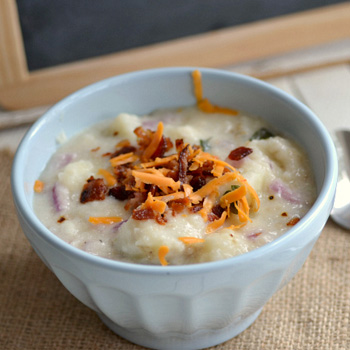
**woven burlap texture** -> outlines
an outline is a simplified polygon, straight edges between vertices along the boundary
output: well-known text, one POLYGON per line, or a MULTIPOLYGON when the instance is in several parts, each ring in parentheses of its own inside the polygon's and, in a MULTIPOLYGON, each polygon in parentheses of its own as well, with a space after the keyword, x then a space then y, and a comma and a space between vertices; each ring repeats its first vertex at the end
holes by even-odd
MULTIPOLYGON (((22 233, 14 209, 10 187, 10 176, 13 156, 5 151, 0 153, 0 231, 1 235, 0 258, 0 350, 25 349, 85 349, 112 349, 135 350, 143 348, 130 343, 111 332, 99 319, 96 314, 76 300, 60 283, 39 259, 22 233)), ((310 349, 325 350, 350 349, 350 233, 328 222, 306 263, 293 280, 269 301, 254 324, 237 337, 210 349, 231 350, 287 350, 310 349)))

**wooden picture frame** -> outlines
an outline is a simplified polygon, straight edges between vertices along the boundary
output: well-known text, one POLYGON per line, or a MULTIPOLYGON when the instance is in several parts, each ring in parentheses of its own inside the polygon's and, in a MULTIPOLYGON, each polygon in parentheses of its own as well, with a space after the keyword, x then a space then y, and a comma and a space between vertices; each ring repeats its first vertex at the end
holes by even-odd
POLYGON ((72 92, 93 82, 115 75, 131 71, 150 68, 169 66, 189 66, 218 67, 223 68, 247 61, 260 59, 274 55, 283 54, 315 45, 320 45, 336 40, 350 38, 350 3, 343 3, 229 28, 125 51, 43 69, 32 71, 28 70, 26 57, 17 8, 15 0, 0 0, 0 106, 5 109, 12 110, 23 109, 52 104, 72 92))

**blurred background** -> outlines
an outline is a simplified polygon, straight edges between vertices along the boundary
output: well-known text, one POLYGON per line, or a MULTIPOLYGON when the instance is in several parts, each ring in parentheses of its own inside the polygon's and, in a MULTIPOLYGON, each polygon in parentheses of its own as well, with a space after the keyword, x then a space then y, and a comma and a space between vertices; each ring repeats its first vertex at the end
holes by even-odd
POLYGON ((127 1, 105 0, 64 0, 54 1, 32 0, 17 0, 18 9, 27 59, 28 67, 30 71, 115 52, 224 28, 333 4, 344 2, 340 0, 166 0, 131 0, 127 1))

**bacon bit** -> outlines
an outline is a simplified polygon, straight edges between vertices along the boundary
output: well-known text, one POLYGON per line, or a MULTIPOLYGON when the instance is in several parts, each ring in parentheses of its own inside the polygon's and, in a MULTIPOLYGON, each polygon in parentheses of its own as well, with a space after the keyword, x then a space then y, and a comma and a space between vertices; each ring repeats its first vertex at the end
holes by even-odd
POLYGON ((62 216, 56 221, 59 223, 61 223, 65 221, 67 219, 63 216, 62 216))
POLYGON ((95 225, 102 224, 109 225, 120 222, 123 220, 121 217, 117 217, 118 216, 114 217, 89 217, 89 222, 95 225))
POLYGON ((190 154, 189 145, 187 144, 181 151, 179 155, 179 180, 181 183, 182 184, 186 184, 187 182, 188 181, 186 176, 188 167, 188 157, 190 154))
POLYGON ((146 192, 132 192, 134 197, 131 197, 126 204, 124 208, 126 209, 124 210, 132 210, 138 207, 146 200, 147 196, 146 192))
POLYGON ((41 193, 43 191, 44 187, 44 183, 40 180, 36 180, 34 184, 34 187, 33 188, 36 193, 41 193))
POLYGON ((280 215, 285 217, 289 215, 285 212, 284 212, 280 215))
POLYGON ((116 199, 121 200, 125 200, 131 198, 129 197, 133 195, 133 192, 131 191, 127 191, 125 188, 125 186, 116 186, 110 189, 109 190, 108 194, 116 199))
POLYGON ((107 152, 103 154, 102 153, 102 157, 105 157, 110 156, 113 154, 111 152, 107 152))
POLYGON ((129 145, 128 146, 124 146, 118 150, 113 153, 110 153, 110 157, 113 158, 122 155, 122 154, 133 153, 136 151, 136 147, 129 145))
POLYGON ((162 135, 164 127, 162 122, 159 122, 157 128, 156 132, 154 133, 150 143, 147 147, 143 153, 142 158, 143 161, 149 160, 156 151, 162 138, 162 135))
POLYGON ((96 179, 92 176, 86 181, 88 182, 84 185, 80 198, 80 202, 83 204, 91 201, 100 200, 104 200, 106 195, 108 191, 108 189, 105 184, 103 179, 99 178, 100 179, 96 179))
POLYGON ((167 266, 168 264, 167 260, 165 258, 169 251, 169 247, 164 245, 162 246, 160 246, 158 250, 158 257, 160 262, 162 266, 167 266))
MULTIPOLYGON (((191 208, 191 203, 188 198, 181 198, 183 199, 172 200, 168 205, 169 207, 172 211, 172 215, 175 216, 176 214, 181 212, 187 208, 191 208)), ((184 215, 186 215, 185 213, 184 215)))
POLYGON ((110 163, 112 167, 117 167, 115 166, 131 163, 137 160, 138 158, 137 156, 132 153, 134 152, 130 152, 128 153, 124 153, 110 159, 110 163))
POLYGON ((115 136, 116 136, 120 133, 117 131, 116 131, 112 134, 115 136))
MULTIPOLYGON (((225 168, 229 168, 231 171, 236 172, 238 171, 232 166, 226 162, 219 159, 205 152, 201 152, 193 158, 193 162, 196 162, 200 164, 200 166, 203 166, 205 163, 206 162, 210 161, 219 166, 221 165, 222 166, 225 168)), ((191 167, 190 170, 192 170, 191 167)))
POLYGON ((300 219, 299 217, 295 217, 291 219, 287 224, 287 226, 293 226, 297 224, 300 220, 300 219))
POLYGON ((167 221, 166 217, 162 215, 156 215, 155 218, 156 222, 161 225, 165 225, 167 221))
POLYGON ((101 149, 100 148, 99 146, 95 148, 90 150, 91 152, 95 152, 101 149))
POLYGON ((196 98, 197 102, 197 107, 202 111, 206 113, 220 113, 233 115, 237 115, 239 111, 231 109, 217 106, 212 104, 211 103, 208 99, 204 99, 203 96, 203 92, 201 78, 201 72, 197 70, 196 70, 192 72, 193 83, 194 87, 194 94, 196 98))
POLYGON ((162 136, 162 137, 157 148, 155 152, 153 153, 152 158, 161 157, 163 157, 166 152, 170 150, 173 146, 173 144, 169 138, 162 136))
POLYGON ((104 169, 99 169, 98 174, 102 175, 105 179, 107 183, 107 185, 111 187, 116 185, 117 181, 115 177, 108 171, 104 169))
POLYGON ((132 217, 133 219, 138 220, 144 220, 153 219, 156 217, 152 208, 136 208, 133 212, 132 217))
POLYGON ((201 238, 193 237, 179 237, 177 238, 185 244, 190 244, 201 243, 205 242, 205 239, 201 238))
POLYGON ((227 216, 227 212, 225 211, 224 211, 221 216, 220 219, 214 221, 209 224, 206 229, 206 233, 209 234, 214 232, 215 231, 224 224, 225 220, 227 216))
POLYGON ((229 155, 228 154, 228 158, 234 161, 238 161, 244 158, 249 155, 253 152, 253 149, 245 147, 241 146, 243 147, 239 147, 231 151, 229 155))
POLYGON ((194 191, 196 191, 198 190, 206 184, 206 178, 203 176, 198 175, 198 176, 193 177, 190 181, 190 185, 191 185, 194 191))

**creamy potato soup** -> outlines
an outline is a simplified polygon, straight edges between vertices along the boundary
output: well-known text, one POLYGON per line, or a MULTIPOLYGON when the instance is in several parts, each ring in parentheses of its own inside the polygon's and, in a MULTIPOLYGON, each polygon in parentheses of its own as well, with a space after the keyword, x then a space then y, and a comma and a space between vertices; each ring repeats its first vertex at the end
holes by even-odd
POLYGON ((247 252, 263 245, 282 235, 303 217, 315 200, 316 191, 308 160, 302 149, 291 140, 281 136, 261 119, 243 113, 214 106, 202 96, 197 83, 195 91, 198 106, 172 110, 159 110, 149 115, 139 116, 123 113, 114 119, 100 123, 61 145, 34 186, 34 207, 38 217, 49 230, 70 244, 92 254, 111 259, 143 264, 180 265, 221 260, 247 252))
POLYGON ((315 187, 306 157, 302 150, 291 140, 272 134, 271 129, 263 120, 242 114, 234 115, 205 113, 194 107, 180 110, 167 110, 140 117, 135 115, 121 114, 114 119, 97 125, 62 145, 50 161, 40 178, 43 189, 34 197, 35 211, 42 222, 54 233, 72 245, 93 254, 112 259, 149 264, 167 263, 172 264, 188 264, 223 259, 252 250, 280 236, 306 213, 315 199, 315 187))

